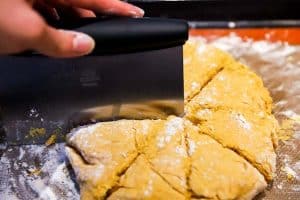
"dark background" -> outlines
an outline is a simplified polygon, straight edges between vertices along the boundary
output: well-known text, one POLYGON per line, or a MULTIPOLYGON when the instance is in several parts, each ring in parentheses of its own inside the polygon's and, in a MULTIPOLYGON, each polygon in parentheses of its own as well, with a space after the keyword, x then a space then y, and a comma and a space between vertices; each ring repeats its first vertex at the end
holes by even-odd
POLYGON ((257 20, 300 20, 300 0, 272 0, 274 1, 266 0, 253 1, 245 0, 195 0, 166 1, 156 0, 130 0, 128 1, 143 8, 146 12, 145 16, 152 17, 168 17, 185 19, 191 21, 218 21, 257 20))

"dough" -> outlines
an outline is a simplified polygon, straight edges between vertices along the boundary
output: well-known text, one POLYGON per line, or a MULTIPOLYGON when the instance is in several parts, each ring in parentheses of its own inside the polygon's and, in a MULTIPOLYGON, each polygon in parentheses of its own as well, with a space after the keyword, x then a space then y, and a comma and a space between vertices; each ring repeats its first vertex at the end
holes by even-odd
POLYGON ((184 47, 184 90, 185 102, 190 101, 217 73, 225 67, 231 65, 235 60, 228 54, 216 48, 211 46, 203 45, 196 41, 188 41, 184 47))
POLYGON ((185 116, 181 118, 170 116, 165 120, 121 120, 113 122, 103 122, 73 130, 68 136, 66 150, 80 186, 81 199, 85 200, 100 199, 240 199, 251 199, 264 189, 269 181, 273 179, 275 175, 276 154, 274 150, 277 144, 276 132, 278 125, 276 120, 272 114, 272 100, 261 79, 246 67, 236 61, 228 54, 210 46, 203 45, 194 41, 189 41, 184 48, 184 60, 185 116))
POLYGON ((277 145, 276 132, 278 128, 278 122, 271 113, 272 109, 272 100, 267 89, 263 87, 263 82, 255 73, 251 72, 248 68, 237 62, 235 62, 221 70, 191 101, 187 103, 185 107, 186 115, 185 117, 197 124, 202 132, 211 136, 223 145, 237 152, 244 157, 256 167, 264 174, 267 180, 272 180, 276 169, 275 165, 276 161, 276 155, 273 148, 277 145))
POLYGON ((131 164, 138 154, 135 145, 135 131, 132 123, 127 123, 120 121, 117 123, 109 122, 107 123, 97 124, 76 130, 68 136, 68 143, 67 152, 76 175, 80 182, 81 198, 84 199, 96 199, 101 196, 104 196, 108 189, 117 183, 119 174, 131 164))
POLYGON ((189 199, 193 197, 205 197, 205 199, 247 199, 254 196, 266 187, 266 182, 261 174, 243 158, 230 149, 225 148, 209 136, 202 134, 199 129, 190 122, 181 118, 171 116, 166 120, 125 120, 101 123, 75 131, 69 135, 68 141, 67 152, 80 184, 81 198, 85 199, 189 199), (119 141, 118 136, 124 139, 119 141))
POLYGON ((192 195, 195 197, 204 197, 207 199, 250 199, 265 188, 267 184, 263 177, 257 169, 256 169, 244 159, 233 151, 227 148, 225 148, 220 144, 207 135, 199 134, 199 131, 189 123, 187 121, 187 138, 189 149, 189 155, 191 159, 191 163, 189 180, 189 184, 192 191, 192 195))
POLYGON ((272 100, 267 89, 263 87, 263 83, 261 79, 254 73, 242 65, 235 65, 233 66, 239 67, 233 69, 229 67, 221 71, 208 83, 206 87, 202 89, 200 93, 192 99, 190 103, 186 105, 187 112, 193 112, 201 107, 210 107, 227 109, 242 110, 250 110, 254 112, 265 112, 268 114, 270 114, 272 110, 272 100), (195 109, 192 111, 189 109, 195 109))
POLYGON ((121 177, 119 185, 116 190, 109 195, 107 199, 111 200, 128 199, 173 199, 184 200, 185 198, 184 196, 172 188, 160 175, 153 171, 151 166, 148 162, 144 155, 140 155, 137 159, 130 167, 124 176, 121 177))

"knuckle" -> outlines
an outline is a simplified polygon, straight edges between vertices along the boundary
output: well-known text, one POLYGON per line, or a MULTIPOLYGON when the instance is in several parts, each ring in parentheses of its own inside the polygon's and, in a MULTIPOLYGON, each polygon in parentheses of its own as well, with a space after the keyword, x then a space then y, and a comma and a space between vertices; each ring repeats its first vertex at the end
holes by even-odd
POLYGON ((69 52, 70 50, 69 46, 68 45, 63 43, 60 43, 56 45, 56 49, 54 51, 60 55, 62 55, 69 52))
POLYGON ((51 52, 52 52, 58 56, 64 56, 70 54, 71 51, 72 53, 72 46, 73 36, 62 32, 61 32, 57 34, 57 36, 60 35, 60 36, 56 38, 60 38, 58 39, 53 40, 51 47, 52 46, 51 52))
POLYGON ((61 53, 70 51, 70 41, 72 40, 73 36, 69 35, 65 34, 67 33, 59 32, 60 36, 57 38, 61 38, 58 40, 56 40, 55 45, 54 44, 55 48, 55 49, 57 52, 61 52, 61 53))

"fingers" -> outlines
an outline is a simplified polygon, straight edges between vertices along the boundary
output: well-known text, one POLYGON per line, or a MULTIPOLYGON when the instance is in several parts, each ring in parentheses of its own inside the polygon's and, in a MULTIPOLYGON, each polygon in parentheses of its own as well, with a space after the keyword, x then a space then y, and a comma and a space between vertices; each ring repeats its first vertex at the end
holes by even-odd
POLYGON ((41 0, 37 1, 37 0, 35 2, 31 2, 33 3, 32 6, 35 10, 37 10, 40 14, 46 18, 51 19, 59 20, 60 18, 57 11, 54 7, 50 5, 45 3, 44 1, 39 1, 41 0))
POLYGON ((42 35, 33 41, 30 46, 41 53, 53 57, 75 57, 85 55, 91 52, 95 45, 94 40, 89 36, 85 34, 71 31, 57 30, 46 25, 42 35))
POLYGON ((143 17, 144 13, 142 9, 128 3, 120 1, 121 0, 53 0, 55 1, 48 0, 48 2, 54 2, 63 5, 74 7, 78 7, 82 8, 109 15, 116 15, 132 17, 143 17))
POLYGON ((96 17, 96 15, 92 11, 80 8, 73 7, 67 6, 61 5, 63 6, 57 6, 57 11, 59 14, 60 19, 65 20, 76 20, 76 18, 87 17, 96 17))
MULTIPOLYGON (((23 1, 15 0, 12 1, 18 2, 18 6, 10 3, 5 4, 2 2, 1 6, 7 7, 7 11, 0 12, 0 53, 14 53, 29 49, 34 49, 46 55, 56 57, 73 57, 87 54, 91 52, 95 45, 93 39, 86 35, 85 34, 67 31, 57 30, 47 25, 43 19, 27 4, 22 4, 23 1), (8 19, 2 16, 8 16, 7 14, 2 12, 9 12, 10 15, 15 17, 8 19)), ((13 0, 1 0, 8 2, 13 0)))
POLYGON ((77 13, 79 17, 96 17, 95 13, 89 10, 80 8, 74 8, 75 12, 77 13))
MULTIPOLYGON (((84 55, 89 53, 94 49, 95 44, 92 38, 82 33, 59 30, 57 30, 47 25, 40 15, 34 11, 28 1, 20 0, 0 0, 0 54, 7 53, 15 53, 29 49, 34 49, 46 55, 56 57, 74 57, 84 55), (8 16, 14 16, 12 17, 6 17, 8 16)), ((88 10, 92 9, 93 10, 107 14, 119 15, 135 17, 140 17, 144 14, 142 10, 134 6, 118 0, 50 0, 58 2, 65 6, 69 6, 76 9, 78 13, 84 16, 93 16, 94 14, 88 10)))
POLYGON ((66 17, 72 19, 74 19, 74 17, 96 17, 96 16, 93 11, 92 11, 85 9, 67 6, 65 5, 58 5, 54 3, 50 4, 47 3, 43 0, 35 0, 35 2, 31 2, 32 5, 34 9, 35 9, 44 17, 48 19, 52 19, 59 20, 61 16, 62 18, 66 17), (61 11, 59 16, 57 11, 61 11))

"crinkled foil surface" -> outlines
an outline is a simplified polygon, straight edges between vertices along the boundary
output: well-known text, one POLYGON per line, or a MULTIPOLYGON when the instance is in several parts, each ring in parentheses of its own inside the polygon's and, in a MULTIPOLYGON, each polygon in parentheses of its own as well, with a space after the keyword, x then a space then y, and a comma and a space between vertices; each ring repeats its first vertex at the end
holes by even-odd
MULTIPOLYGON (((23 200, 36 199, 50 200, 79 199, 78 186, 75 181, 74 175, 64 153, 64 144, 56 144, 49 147, 41 145, 32 145, 16 147, 8 147, 4 150, 0 151, 0 199, 8 200, 21 199, 23 200)), ((209 42, 219 48, 229 52, 237 59, 247 65, 263 78, 265 85, 269 90, 274 101, 274 114, 280 122, 286 119, 299 117, 300 111, 300 46, 290 45, 286 43, 282 42, 271 43, 267 41, 258 41, 244 40, 233 34, 228 36, 222 37, 209 42)), ((293 128, 294 134, 291 139, 285 141, 281 141, 278 147, 277 176, 265 192, 259 195, 256 199, 275 200, 289 199, 292 200, 300 199, 300 126, 296 124, 293 128)), ((201 38, 191 38, 201 40, 206 43, 205 39, 201 38)))

